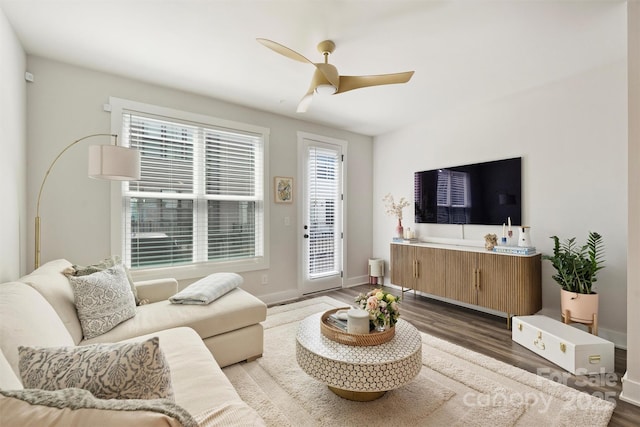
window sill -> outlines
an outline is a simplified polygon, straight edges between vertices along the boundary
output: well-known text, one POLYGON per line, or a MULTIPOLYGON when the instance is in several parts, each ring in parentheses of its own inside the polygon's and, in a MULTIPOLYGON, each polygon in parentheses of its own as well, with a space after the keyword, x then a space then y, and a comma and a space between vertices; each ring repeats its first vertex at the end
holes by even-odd
POLYGON ((198 279, 217 272, 234 272, 238 273, 247 271, 264 270, 269 268, 268 260, 264 257, 249 260, 218 262, 196 263, 177 266, 137 269, 132 269, 131 272, 134 281, 168 278, 174 278, 177 280, 198 279))

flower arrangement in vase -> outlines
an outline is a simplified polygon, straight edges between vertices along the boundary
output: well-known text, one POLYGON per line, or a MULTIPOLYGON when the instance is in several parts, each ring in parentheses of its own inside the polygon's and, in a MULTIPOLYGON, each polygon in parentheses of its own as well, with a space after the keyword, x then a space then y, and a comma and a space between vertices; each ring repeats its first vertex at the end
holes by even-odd
POLYGON ((403 213, 403 208, 409 206, 410 203, 403 197, 396 203, 393 196, 389 193, 382 199, 385 204, 386 212, 389 215, 395 216, 398 220, 398 224, 396 228, 396 237, 401 239, 404 235, 404 230, 402 225, 403 213))
POLYGON ((378 288, 372 290, 366 294, 360 294, 356 297, 355 301, 361 309, 365 310, 369 313, 370 325, 370 330, 383 331, 388 327, 393 327, 397 322, 400 315, 399 308, 400 298, 378 288))

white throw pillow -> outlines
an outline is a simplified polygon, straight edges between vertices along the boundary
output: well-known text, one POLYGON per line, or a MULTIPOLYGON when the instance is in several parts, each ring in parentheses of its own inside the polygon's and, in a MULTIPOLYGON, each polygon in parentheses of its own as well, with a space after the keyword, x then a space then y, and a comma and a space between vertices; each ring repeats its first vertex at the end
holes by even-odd
POLYGON ((100 335, 112 329, 120 323, 136 315, 136 306, 134 296, 131 291, 124 267, 119 264, 112 267, 90 275, 75 277, 70 275, 69 280, 73 290, 76 308, 85 339, 89 339, 100 335))
POLYGON ((215 273, 207 276, 191 284, 181 291, 169 298, 170 302, 176 304, 201 304, 199 305, 209 304, 239 286, 243 284, 243 278, 239 274, 226 272, 224 273, 215 273))
POLYGON ((87 390, 99 399, 159 399, 166 398, 173 399, 173 393, 169 366, 159 345, 159 337, 154 337, 142 342, 107 344, 98 344, 75 347, 19 347, 19 370, 24 388, 50 390, 58 390, 68 388, 79 388, 87 390))

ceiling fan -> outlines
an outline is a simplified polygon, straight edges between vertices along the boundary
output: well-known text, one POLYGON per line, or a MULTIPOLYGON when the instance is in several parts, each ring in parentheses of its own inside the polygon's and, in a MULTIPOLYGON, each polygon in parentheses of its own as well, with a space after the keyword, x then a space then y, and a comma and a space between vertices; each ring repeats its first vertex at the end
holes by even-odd
POLYGON ((392 84, 405 83, 409 81, 415 72, 413 71, 398 73, 377 75, 355 76, 343 76, 338 74, 337 68, 333 65, 328 63, 328 57, 335 49, 335 43, 330 40, 321 41, 317 46, 318 51, 324 55, 324 63, 314 63, 302 55, 276 42, 262 38, 255 39, 263 45, 282 55, 294 60, 305 63, 310 63, 316 67, 309 89, 300 102, 297 108, 297 112, 306 112, 312 100, 314 93, 325 94, 337 94, 360 88, 372 86, 392 84))

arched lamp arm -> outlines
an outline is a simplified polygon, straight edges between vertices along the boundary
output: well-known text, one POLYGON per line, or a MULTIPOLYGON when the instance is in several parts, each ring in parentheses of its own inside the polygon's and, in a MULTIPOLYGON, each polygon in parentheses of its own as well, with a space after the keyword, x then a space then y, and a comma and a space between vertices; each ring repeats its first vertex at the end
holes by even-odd
POLYGON ((115 140, 115 145, 117 145, 117 134, 110 134, 101 133, 89 135, 74 141, 64 148, 55 158, 50 165, 45 174, 42 181, 38 194, 36 207, 35 228, 35 268, 37 269, 40 265, 40 217, 39 215, 40 203, 43 190, 48 177, 54 166, 60 157, 69 149, 78 143, 86 139, 99 136, 112 136, 115 140))

